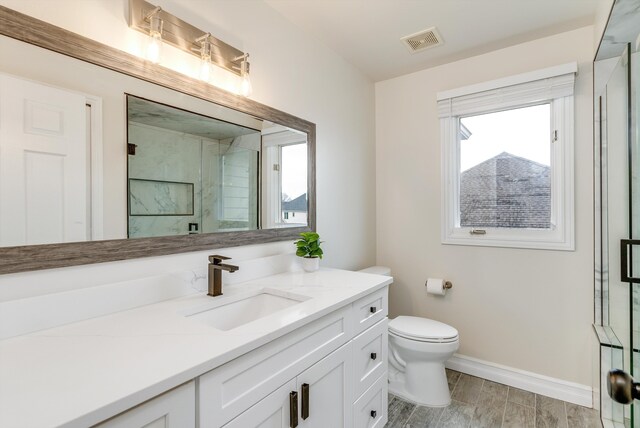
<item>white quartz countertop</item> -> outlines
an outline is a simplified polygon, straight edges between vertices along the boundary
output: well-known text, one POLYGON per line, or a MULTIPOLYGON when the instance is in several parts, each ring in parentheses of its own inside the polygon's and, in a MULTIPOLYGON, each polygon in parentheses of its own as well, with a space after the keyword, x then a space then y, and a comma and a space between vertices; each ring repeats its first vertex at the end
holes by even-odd
POLYGON ((87 427, 115 415, 200 375, 391 283, 392 278, 369 274, 338 270, 324 269, 314 273, 288 272, 224 287, 224 295, 215 298, 200 294, 162 302, 0 341, 0 427, 10 428, 66 427, 87 427), (213 302, 235 300, 265 290, 274 290, 283 297, 290 293, 309 298, 305 301, 228 331, 219 330, 183 315, 197 308, 209 305, 213 302))

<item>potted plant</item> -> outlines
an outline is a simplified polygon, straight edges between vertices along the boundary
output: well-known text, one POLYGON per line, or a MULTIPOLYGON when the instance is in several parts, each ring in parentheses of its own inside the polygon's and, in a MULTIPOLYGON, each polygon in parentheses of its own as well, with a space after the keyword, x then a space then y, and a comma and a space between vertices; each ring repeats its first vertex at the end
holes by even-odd
POLYGON ((319 261, 323 256, 323 251, 320 246, 321 242, 317 233, 313 232, 302 232, 300 234, 301 238, 294 243, 297 246, 296 255, 302 258, 302 265, 304 270, 308 272, 313 272, 319 270, 319 261))

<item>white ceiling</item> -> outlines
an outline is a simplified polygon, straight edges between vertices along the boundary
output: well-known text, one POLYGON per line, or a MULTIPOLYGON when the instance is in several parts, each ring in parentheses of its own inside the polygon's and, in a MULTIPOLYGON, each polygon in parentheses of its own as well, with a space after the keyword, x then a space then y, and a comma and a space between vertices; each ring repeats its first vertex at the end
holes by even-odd
POLYGON ((593 24, 597 4, 605 0, 264 0, 289 20, 311 33, 375 81, 379 81, 523 42, 593 24), (444 41, 444 45, 413 54, 400 42, 400 38, 428 28, 436 25, 444 41))

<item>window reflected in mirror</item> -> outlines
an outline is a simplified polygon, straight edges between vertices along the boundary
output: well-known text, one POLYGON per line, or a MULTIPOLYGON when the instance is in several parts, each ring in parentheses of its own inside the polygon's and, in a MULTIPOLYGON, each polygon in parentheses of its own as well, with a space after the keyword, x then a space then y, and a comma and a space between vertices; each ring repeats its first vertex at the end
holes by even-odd
POLYGON ((297 131, 277 125, 273 125, 263 131, 263 168, 264 172, 263 187, 264 203, 263 220, 263 228, 306 226, 308 209, 307 184, 307 157, 308 147, 305 133, 297 131))
POLYGON ((306 163, 307 151, 307 142, 281 146, 281 163, 282 167, 281 182, 281 223, 294 224, 299 226, 303 226, 307 224, 307 183, 302 178, 307 176, 307 167, 306 163))

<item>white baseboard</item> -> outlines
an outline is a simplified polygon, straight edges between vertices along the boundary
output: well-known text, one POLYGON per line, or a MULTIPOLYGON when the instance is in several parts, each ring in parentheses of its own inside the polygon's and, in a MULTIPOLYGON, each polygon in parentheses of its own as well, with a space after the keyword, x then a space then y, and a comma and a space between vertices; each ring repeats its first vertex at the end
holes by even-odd
POLYGON ((445 364, 447 368, 486 379, 503 384, 535 393, 591 408, 593 407, 593 392, 591 387, 546 376, 473 358, 455 353, 445 364))

